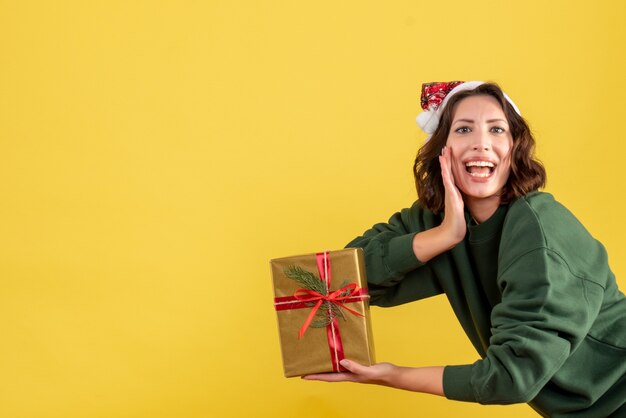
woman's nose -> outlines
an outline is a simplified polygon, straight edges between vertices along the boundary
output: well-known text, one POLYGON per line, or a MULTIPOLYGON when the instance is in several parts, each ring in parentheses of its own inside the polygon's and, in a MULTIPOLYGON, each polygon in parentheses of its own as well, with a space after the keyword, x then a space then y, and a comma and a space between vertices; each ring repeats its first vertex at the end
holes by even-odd
POLYGON ((477 135, 476 140, 472 148, 477 151, 480 150, 488 151, 491 147, 490 139, 487 133, 482 133, 482 132, 477 135))

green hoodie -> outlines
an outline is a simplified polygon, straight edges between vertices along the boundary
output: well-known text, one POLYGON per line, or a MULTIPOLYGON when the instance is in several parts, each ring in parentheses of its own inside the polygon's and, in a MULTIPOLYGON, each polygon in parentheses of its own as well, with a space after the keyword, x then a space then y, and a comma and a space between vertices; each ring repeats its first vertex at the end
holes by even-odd
POLYGON ((438 226, 444 217, 421 207, 418 203, 392 216, 388 223, 376 225, 347 246, 364 248, 372 305, 393 306, 445 293, 460 323, 482 359, 472 364, 445 367, 443 380, 445 396, 451 399, 489 404, 528 403, 542 415, 553 417, 606 417, 621 408, 617 414, 626 413, 626 298, 619 290, 609 266, 605 249, 568 210, 546 193, 534 192, 508 205, 502 205, 490 219, 477 226, 467 214, 468 229, 465 239, 452 249, 424 263, 417 259, 412 249, 414 234, 438 226))

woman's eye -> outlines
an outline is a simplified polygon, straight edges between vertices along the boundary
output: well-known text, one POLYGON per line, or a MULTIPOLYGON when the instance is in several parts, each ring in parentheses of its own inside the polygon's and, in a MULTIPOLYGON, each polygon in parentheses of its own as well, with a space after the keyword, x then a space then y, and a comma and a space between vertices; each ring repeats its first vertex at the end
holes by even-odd
POLYGON ((455 132, 460 133, 469 133, 471 131, 470 128, 466 127, 460 127, 455 130, 455 132))
POLYGON ((492 127, 491 130, 493 133, 503 133, 505 132, 504 128, 498 127, 492 127))

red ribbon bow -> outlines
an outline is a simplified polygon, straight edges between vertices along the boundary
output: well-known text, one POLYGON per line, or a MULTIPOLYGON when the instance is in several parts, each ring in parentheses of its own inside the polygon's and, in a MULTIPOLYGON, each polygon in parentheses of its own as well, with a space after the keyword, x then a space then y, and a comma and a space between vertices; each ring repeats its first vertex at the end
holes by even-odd
MULTIPOLYGON (((303 336, 313 319, 318 310, 325 301, 332 303, 347 310, 355 315, 363 317, 363 315, 356 311, 344 305, 344 302, 354 302, 354 296, 360 296, 360 290, 355 283, 351 283, 336 290, 329 294, 324 295, 312 290, 302 288, 295 291, 293 297, 298 300, 304 303, 318 301, 313 307, 306 320, 299 331, 299 339, 303 336)), ((329 311, 329 315, 332 315, 332 311, 329 311)), ((333 320, 332 316, 330 319, 333 320)))

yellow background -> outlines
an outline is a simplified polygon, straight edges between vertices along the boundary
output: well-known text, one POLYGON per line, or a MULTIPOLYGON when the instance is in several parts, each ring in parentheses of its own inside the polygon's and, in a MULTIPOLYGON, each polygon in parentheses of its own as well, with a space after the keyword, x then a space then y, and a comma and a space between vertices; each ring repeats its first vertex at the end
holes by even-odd
MULTIPOLYGON (((415 199, 410 166, 423 137, 414 123, 422 81, 483 79, 498 81, 522 109, 539 139, 538 154, 548 168, 549 188, 605 244, 622 289, 626 288, 626 223, 623 218, 625 57, 625 3, 621 1, 357 1, 7 1, 0 1, 0 416, 9 418, 96 417, 535 417, 528 406, 488 407, 373 386, 311 382, 282 378, 268 259, 338 247, 415 199)), ((373 309, 373 326, 378 360, 416 366, 474 362, 476 356, 442 297, 387 310, 373 309)))

